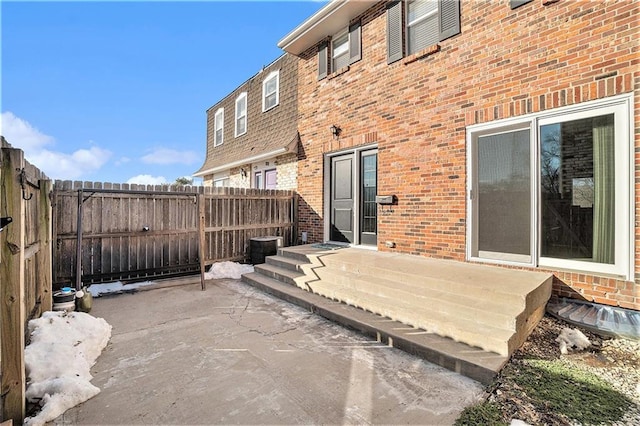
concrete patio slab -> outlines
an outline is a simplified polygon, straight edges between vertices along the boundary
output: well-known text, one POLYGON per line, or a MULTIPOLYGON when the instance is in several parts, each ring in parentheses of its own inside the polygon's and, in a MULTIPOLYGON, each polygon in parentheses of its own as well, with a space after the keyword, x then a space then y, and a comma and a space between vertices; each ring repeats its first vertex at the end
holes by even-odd
POLYGON ((92 370, 94 384, 103 390, 96 397, 70 410, 56 420, 57 424, 452 424, 463 408, 482 398, 482 386, 477 382, 354 332, 235 280, 212 280, 203 293, 196 284, 95 299, 92 315, 105 318, 113 327, 112 339, 92 370))

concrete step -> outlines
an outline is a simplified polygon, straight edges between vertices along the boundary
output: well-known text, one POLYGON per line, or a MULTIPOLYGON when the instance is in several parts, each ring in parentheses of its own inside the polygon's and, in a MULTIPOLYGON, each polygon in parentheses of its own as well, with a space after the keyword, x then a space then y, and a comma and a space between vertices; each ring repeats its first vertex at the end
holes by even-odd
POLYGON ((254 272, 243 276, 243 281, 279 298, 291 302, 333 321, 361 332, 366 335, 453 371, 471 378, 485 384, 489 384, 507 362, 507 357, 462 343, 456 342, 451 339, 408 326, 398 321, 391 320, 367 311, 337 302, 254 272))
POLYGON ((294 271, 269 264, 265 263, 263 264, 258 264, 254 266, 255 272, 280 281, 284 283, 298 286, 299 285, 304 288, 304 283, 305 276, 302 272, 294 271))
POLYGON ((293 271, 301 272, 301 265, 309 265, 309 262, 278 255, 273 256, 269 256, 265 258, 266 263, 275 266, 279 267, 293 271))
POLYGON ((506 356, 514 350, 517 339, 516 331, 493 326, 476 320, 462 317, 456 312, 439 312, 435 315, 430 314, 428 309, 421 309, 401 299, 365 293, 351 288, 341 287, 326 281, 319 281, 312 286, 315 293, 398 321, 442 336, 506 356))
POLYGON ((409 255, 347 248, 335 250, 316 249, 311 246, 281 248, 278 255, 301 263, 295 266, 307 276, 293 280, 301 289, 317 291, 321 289, 326 296, 362 307, 413 325, 435 331, 472 345, 478 345, 508 355, 522 343, 542 316, 551 291, 552 275, 547 273, 523 271, 478 264, 432 259, 409 255), (502 343, 493 341, 495 336, 500 336, 502 343), (496 332, 503 329, 510 332, 496 332), (488 330, 486 335, 481 328, 488 330))
POLYGON ((362 250, 350 249, 352 250, 337 250, 331 253, 310 253, 306 255, 311 264, 316 256, 324 267, 373 276, 400 282, 404 285, 409 285, 429 286, 433 288, 459 294, 466 294, 470 291, 481 293, 491 292, 492 296, 499 302, 504 295, 507 302, 512 295, 521 296, 536 288, 549 274, 514 270, 469 263, 430 259, 416 256, 400 255, 389 253, 369 252, 362 250))
MULTIPOLYGON (((491 299, 481 299, 418 286, 408 286, 374 276, 364 275, 341 271, 330 268, 324 268, 319 274, 323 282, 330 283, 336 286, 351 289, 362 294, 371 294, 402 302, 407 305, 408 309, 421 311, 423 316, 437 319, 439 315, 453 313, 460 318, 474 321, 494 327, 516 331, 518 319, 524 311, 524 298, 514 296, 506 303, 498 303, 491 299), (430 309, 423 309, 426 305, 430 309)), ((305 282, 308 287, 314 288, 317 280, 305 282)))
POLYGON ((311 246, 306 245, 304 246, 295 246, 295 250, 291 247, 287 247, 279 248, 277 252, 277 256, 286 257, 290 259, 298 260, 302 262, 309 262, 310 260, 309 255, 313 255, 318 253, 318 250, 312 248, 311 246))

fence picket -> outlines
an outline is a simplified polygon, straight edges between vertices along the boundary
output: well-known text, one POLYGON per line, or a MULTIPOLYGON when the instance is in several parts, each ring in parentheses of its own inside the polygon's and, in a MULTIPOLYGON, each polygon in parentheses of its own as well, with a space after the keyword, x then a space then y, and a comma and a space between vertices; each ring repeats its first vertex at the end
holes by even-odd
POLYGON ((112 281, 118 279, 147 279, 200 271, 202 260, 206 266, 221 260, 245 261, 248 257, 249 240, 254 237, 275 234, 285 237, 285 244, 290 244, 293 233, 293 222, 290 216, 281 212, 281 207, 289 212, 295 199, 292 191, 247 190, 231 188, 179 188, 174 186, 128 185, 129 190, 118 189, 125 185, 110 183, 58 182, 55 186, 56 209, 55 214, 56 228, 55 273, 54 280, 57 285, 74 281, 77 275, 74 268, 77 230, 77 212, 78 189, 82 189, 85 194, 82 212, 82 280, 84 284, 112 281), (203 221, 201 224, 199 209, 203 210, 203 221), (202 195, 199 208, 198 194, 202 195))

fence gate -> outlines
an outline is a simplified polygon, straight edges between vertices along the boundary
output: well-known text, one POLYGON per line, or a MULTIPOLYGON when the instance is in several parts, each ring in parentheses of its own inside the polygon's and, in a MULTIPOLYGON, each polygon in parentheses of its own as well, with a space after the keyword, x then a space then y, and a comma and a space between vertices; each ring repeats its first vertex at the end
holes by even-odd
POLYGON ((57 242, 54 251, 54 285, 70 284, 74 287, 81 282, 87 284, 104 282, 148 279, 199 272, 199 249, 197 192, 191 192, 190 187, 172 187, 82 182, 56 181, 54 195, 54 234, 57 242))
POLYGON ((40 316, 42 312, 51 309, 52 300, 51 251, 51 210, 50 197, 51 183, 41 171, 24 160, 24 152, 11 146, 1 137, 0 161, 0 245, 0 376, 1 380, 0 405, 0 422, 12 419, 14 424, 21 424, 25 414, 25 374, 24 351, 27 335, 27 324, 29 320, 40 316))

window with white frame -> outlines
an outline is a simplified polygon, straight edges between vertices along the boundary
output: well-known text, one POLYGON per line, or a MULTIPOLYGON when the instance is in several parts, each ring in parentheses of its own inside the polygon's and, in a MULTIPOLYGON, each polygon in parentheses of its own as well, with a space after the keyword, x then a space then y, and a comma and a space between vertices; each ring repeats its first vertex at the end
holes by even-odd
POLYGON ((262 104, 264 112, 278 105, 279 101, 279 70, 272 72, 267 76, 263 82, 263 100, 262 104))
POLYGON ((217 173, 212 176, 212 183, 213 187, 229 187, 230 185, 229 171, 225 171, 223 172, 217 173))
POLYGON ((224 110, 225 109, 221 108, 216 111, 214 118, 214 146, 218 146, 223 143, 224 131, 224 110))
POLYGON ((332 39, 332 50, 331 48, 332 56, 332 70, 338 70, 349 64, 349 33, 346 28, 342 32, 332 39))
POLYGON ((227 176, 226 178, 222 178, 216 179, 213 181, 213 187, 219 188, 222 187, 229 187, 229 184, 230 180, 227 176))
POLYGON ((629 117, 632 106, 631 95, 613 98, 547 111, 520 118, 473 126, 468 129, 468 163, 471 167, 468 184, 470 191, 468 257, 496 262, 521 263, 539 266, 611 274, 633 280, 631 226, 631 130, 629 117))
POLYGON ((235 107, 235 136, 237 137, 246 133, 247 129, 247 93, 243 92, 236 98, 235 107))
POLYGON ((416 0, 407 2, 407 42, 408 54, 412 54, 437 43, 439 40, 439 29, 438 10, 439 2, 432 0, 416 0))
POLYGON ((263 172, 261 171, 259 171, 254 173, 254 188, 259 189, 264 189, 263 172))
POLYGON ((329 74, 335 72, 356 62, 362 58, 361 45, 361 26, 360 21, 356 21, 336 34, 331 38, 330 42, 326 40, 319 44, 318 51, 318 80, 323 79, 329 74))

